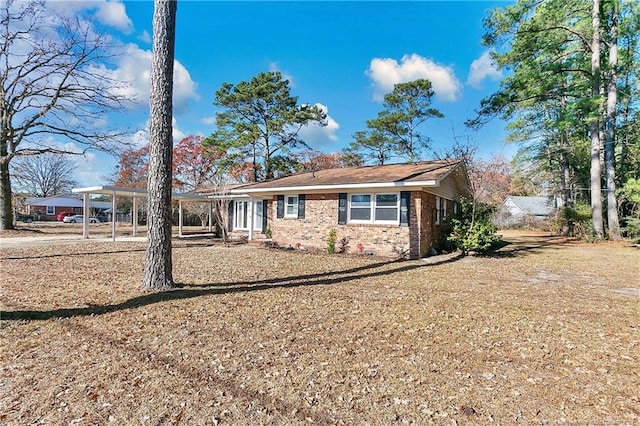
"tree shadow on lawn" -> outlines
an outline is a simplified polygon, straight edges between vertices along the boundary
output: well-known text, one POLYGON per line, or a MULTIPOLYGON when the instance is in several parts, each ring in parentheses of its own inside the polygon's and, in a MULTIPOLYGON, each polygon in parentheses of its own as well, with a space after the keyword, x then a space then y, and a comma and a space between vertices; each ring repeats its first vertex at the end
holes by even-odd
POLYGON ((128 309, 132 309, 172 300, 184 300, 204 296, 266 290, 280 288, 292 288, 304 286, 329 285, 339 284, 359 279, 388 276, 398 273, 455 262, 464 256, 460 255, 435 262, 428 265, 420 261, 385 261, 341 271, 326 272, 306 275, 227 283, 214 283, 194 286, 186 284, 177 284, 176 288, 160 292, 144 294, 114 305, 93 305, 81 308, 65 308, 42 311, 29 310, 7 311, 0 311, 0 319, 5 321, 14 320, 42 320, 66 318, 85 316, 100 315, 128 309), (391 265, 398 265, 390 269, 374 270, 391 265))
POLYGON ((131 249, 113 250, 93 252, 64 253, 51 254, 43 255, 25 256, 7 257, 0 257, 0 261, 5 260, 22 260, 35 259, 56 258, 63 257, 65 258, 79 256, 86 256, 99 255, 114 254, 127 253, 138 252, 142 252, 146 251, 146 248, 142 248, 138 249, 131 249))
MULTIPOLYGON (((0 261, 5 260, 20 260, 37 259, 69 257, 114 254, 125 253, 142 252, 146 252, 146 243, 139 242, 138 244, 145 244, 144 247, 132 249, 120 249, 99 251, 91 252, 85 251, 74 253, 61 253, 37 255, 15 256, 0 257, 0 261)), ((217 242, 200 242, 196 241, 187 243, 183 242, 172 247, 173 249, 192 248, 196 247, 198 248, 220 246, 221 244, 217 242)), ((104 244, 113 244, 110 241, 104 244)), ((97 242, 97 244, 103 244, 102 242, 97 242)), ((90 242, 94 241, 88 240, 90 242)))
POLYGON ((537 253, 547 248, 554 248, 575 242, 575 240, 567 237, 555 236, 533 236, 529 237, 520 237, 509 240, 501 240, 495 245, 491 251, 485 254, 481 255, 482 257, 497 258, 512 258, 537 253))

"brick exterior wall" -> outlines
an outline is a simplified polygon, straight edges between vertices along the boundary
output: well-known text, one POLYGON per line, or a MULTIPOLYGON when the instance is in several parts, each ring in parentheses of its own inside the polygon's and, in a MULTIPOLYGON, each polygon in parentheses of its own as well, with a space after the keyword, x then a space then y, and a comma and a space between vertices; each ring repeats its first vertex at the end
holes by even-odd
MULTIPOLYGON (((338 225, 338 194, 306 194, 305 209, 305 219, 276 218, 276 196, 270 201, 267 209, 268 219, 267 223, 272 235, 272 241, 282 247, 304 247, 310 249, 325 250, 327 246, 327 238, 330 230, 335 228, 337 237, 336 249, 344 236, 348 239, 347 253, 361 253, 360 244, 364 253, 387 257, 396 257, 401 253, 408 253, 409 257, 414 259, 429 255, 431 248, 438 249, 442 247, 444 226, 435 224, 435 195, 420 191, 412 191, 408 226, 361 224, 338 225)), ((233 237, 247 236, 247 232, 237 231, 229 234, 233 237)), ((255 233, 254 238, 259 239, 265 237, 263 233, 255 233)), ((452 209, 452 202, 447 207, 452 209)))

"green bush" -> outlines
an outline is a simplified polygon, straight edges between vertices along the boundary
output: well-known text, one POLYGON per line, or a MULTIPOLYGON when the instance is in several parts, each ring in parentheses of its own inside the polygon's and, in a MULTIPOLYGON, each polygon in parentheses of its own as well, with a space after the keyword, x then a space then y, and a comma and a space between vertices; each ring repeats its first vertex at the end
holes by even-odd
POLYGON ((330 254, 335 254, 336 252, 336 243, 337 235, 336 231, 333 227, 329 232, 327 239, 327 252, 330 254))
POLYGON ((471 251, 483 253, 489 251, 493 245, 500 240, 496 233, 496 229, 493 225, 482 222, 474 222, 473 226, 469 226, 461 222, 454 219, 453 229, 448 239, 465 254, 471 251))
POLYGON ((565 207, 562 211, 562 220, 569 224, 573 231, 574 236, 585 240, 589 242, 594 242, 598 239, 592 219, 592 212, 591 205, 580 203, 571 208, 565 207))
POLYGON ((640 179, 634 179, 632 178, 628 180, 620 191, 620 195, 623 202, 623 212, 627 214, 622 219, 624 225, 621 229, 625 236, 626 237, 631 239, 635 242, 640 242, 640 179))
POLYGON ((493 245, 500 240, 499 236, 496 234, 497 228, 491 224, 491 217, 495 210, 492 206, 484 203, 477 203, 474 210, 473 201, 463 198, 460 202, 460 208, 459 212, 452 220, 453 227, 448 239, 451 242, 466 255, 468 252, 473 251, 483 253, 491 249, 493 245))
POLYGON ((630 217, 626 217, 625 220, 626 224, 621 229, 627 238, 629 238, 636 243, 640 243, 640 218, 630 217))

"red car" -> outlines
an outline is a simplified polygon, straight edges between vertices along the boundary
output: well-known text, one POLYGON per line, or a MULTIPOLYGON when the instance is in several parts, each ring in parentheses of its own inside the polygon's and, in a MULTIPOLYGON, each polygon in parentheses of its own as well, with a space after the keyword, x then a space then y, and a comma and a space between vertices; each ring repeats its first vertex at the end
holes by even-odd
POLYGON ((65 217, 70 216, 72 216, 76 214, 77 213, 71 212, 62 212, 58 214, 56 218, 58 222, 59 221, 62 221, 65 217))

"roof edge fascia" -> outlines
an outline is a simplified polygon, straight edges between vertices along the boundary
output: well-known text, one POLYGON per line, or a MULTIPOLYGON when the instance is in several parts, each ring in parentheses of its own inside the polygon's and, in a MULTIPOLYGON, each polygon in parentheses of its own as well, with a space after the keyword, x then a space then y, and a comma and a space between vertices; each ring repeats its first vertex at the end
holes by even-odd
POLYGON ((72 193, 78 193, 76 194, 87 193, 98 194, 108 192, 112 193, 114 192, 129 193, 133 193, 143 195, 147 195, 147 190, 143 189, 133 188, 129 188, 106 185, 102 186, 96 186, 76 188, 72 188, 72 193))
POLYGON ((230 194, 253 194, 264 193, 287 192, 308 192, 312 191, 341 190, 366 189, 369 188, 375 189, 384 188, 411 188, 434 187, 440 186, 440 180, 435 180, 404 182, 387 182, 375 183, 353 184, 321 185, 290 186, 286 187, 254 188, 240 188, 237 190, 231 189, 230 194))

